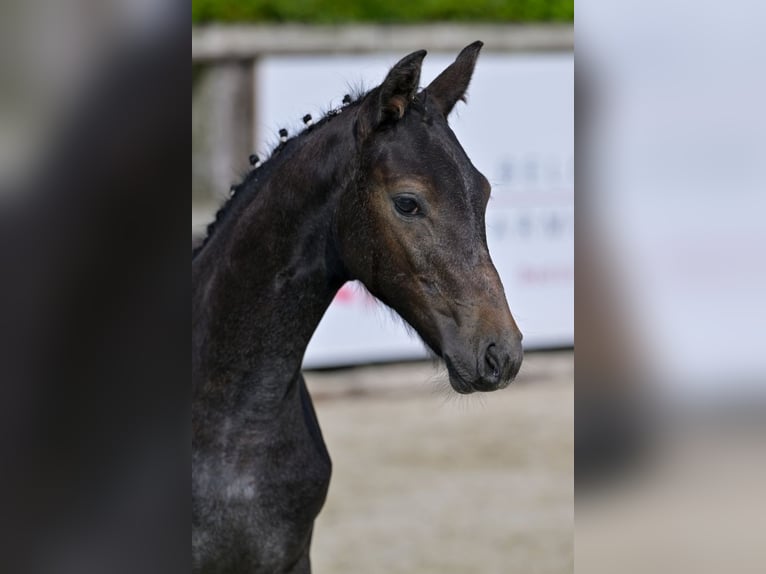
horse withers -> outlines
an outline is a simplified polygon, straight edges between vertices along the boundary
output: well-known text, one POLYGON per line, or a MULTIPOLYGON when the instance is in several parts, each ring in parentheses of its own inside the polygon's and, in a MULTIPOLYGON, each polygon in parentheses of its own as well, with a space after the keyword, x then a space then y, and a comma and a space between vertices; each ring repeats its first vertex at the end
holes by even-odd
POLYGON ((522 361, 521 335, 508 307, 502 285, 487 248, 484 219, 491 186, 469 159, 446 121, 454 105, 465 96, 482 43, 468 45, 448 67, 424 89, 418 89, 424 51, 415 52, 397 62, 380 85, 330 113, 293 138, 284 138, 269 158, 249 173, 217 215, 203 243, 193 251, 192 266, 192 561, 194 573, 310 573, 309 550, 314 521, 324 503, 332 466, 301 372, 302 359, 311 336, 338 289, 348 280, 360 280, 373 295, 397 312, 447 364, 450 383, 457 393, 503 389, 515 378, 522 361))

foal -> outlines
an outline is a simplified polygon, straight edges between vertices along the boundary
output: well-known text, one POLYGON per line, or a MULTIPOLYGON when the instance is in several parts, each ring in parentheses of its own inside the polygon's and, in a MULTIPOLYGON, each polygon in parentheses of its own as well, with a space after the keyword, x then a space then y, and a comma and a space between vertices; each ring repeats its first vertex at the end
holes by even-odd
POLYGON ((459 394, 507 387, 518 371, 522 360, 521 335, 508 308, 502 284, 487 250, 484 218, 491 187, 472 164, 446 121, 456 102, 464 98, 482 42, 469 45, 427 88, 417 92, 424 51, 413 52, 396 64, 379 86, 279 145, 270 159, 250 173, 218 215, 201 247, 194 252, 192 266, 192 568, 195 572, 310 574, 309 549, 314 521, 325 500, 332 467, 301 372, 302 358, 311 336, 339 288, 348 280, 359 279, 374 296, 400 314, 447 365, 451 385, 459 394))

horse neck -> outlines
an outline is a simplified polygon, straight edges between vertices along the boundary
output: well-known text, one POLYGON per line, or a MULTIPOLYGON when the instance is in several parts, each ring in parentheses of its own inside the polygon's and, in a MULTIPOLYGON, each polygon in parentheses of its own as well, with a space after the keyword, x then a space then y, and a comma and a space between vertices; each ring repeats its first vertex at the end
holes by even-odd
POLYGON ((238 193, 252 193, 252 198, 240 204, 193 262, 193 353, 196 357, 195 383, 226 396, 255 397, 258 404, 265 405, 282 399, 291 383, 297 380, 306 347, 322 316, 346 277, 336 246, 334 223, 335 206, 344 189, 353 183, 355 165, 353 143, 339 139, 344 133, 351 137, 350 132, 339 122, 324 134, 310 133, 291 143, 277 157, 256 189, 244 189, 238 193), (232 392, 232 386, 242 386, 242 392, 232 392))

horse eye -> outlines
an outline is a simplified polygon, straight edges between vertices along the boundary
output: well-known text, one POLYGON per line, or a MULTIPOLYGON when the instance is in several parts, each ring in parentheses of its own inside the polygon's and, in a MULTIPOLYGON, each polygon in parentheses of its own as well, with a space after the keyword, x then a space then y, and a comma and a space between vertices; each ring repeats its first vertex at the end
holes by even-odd
POLYGON ((420 208, 416 200, 411 197, 402 196, 394 198, 394 204, 397 211, 401 214, 407 216, 413 216, 420 213, 420 208))

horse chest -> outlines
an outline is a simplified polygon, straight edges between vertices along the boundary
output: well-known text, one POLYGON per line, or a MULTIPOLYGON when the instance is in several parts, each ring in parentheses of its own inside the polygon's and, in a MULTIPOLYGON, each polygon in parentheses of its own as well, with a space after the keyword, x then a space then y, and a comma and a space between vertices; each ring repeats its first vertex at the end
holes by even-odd
POLYGON ((195 572, 222 571, 290 572, 289 565, 307 560, 313 523, 325 500, 330 478, 331 464, 311 409, 308 413, 297 404, 282 420, 264 427, 227 428, 227 448, 216 448, 206 454, 194 452, 192 489, 193 509, 193 552, 195 572), (216 565, 212 569, 204 565, 216 565))

